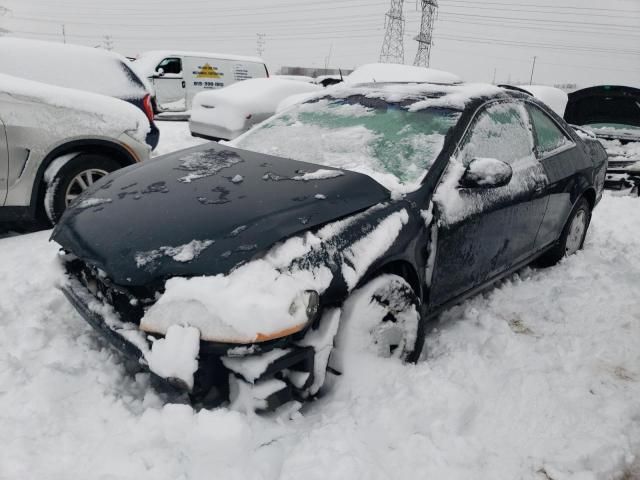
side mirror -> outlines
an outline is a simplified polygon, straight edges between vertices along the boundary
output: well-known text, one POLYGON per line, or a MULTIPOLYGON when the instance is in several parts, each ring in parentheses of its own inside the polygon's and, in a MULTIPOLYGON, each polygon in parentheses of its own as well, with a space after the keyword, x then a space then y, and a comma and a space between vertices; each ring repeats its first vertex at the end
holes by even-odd
POLYGON ((157 76, 161 77, 164 76, 164 72, 165 73, 163 68, 161 67, 160 67, 156 70, 157 76))
POLYGON ((513 173, 511 166, 507 163, 493 158, 473 158, 467 167, 460 181, 460 186, 464 188, 494 188, 507 185, 511 180, 513 173))

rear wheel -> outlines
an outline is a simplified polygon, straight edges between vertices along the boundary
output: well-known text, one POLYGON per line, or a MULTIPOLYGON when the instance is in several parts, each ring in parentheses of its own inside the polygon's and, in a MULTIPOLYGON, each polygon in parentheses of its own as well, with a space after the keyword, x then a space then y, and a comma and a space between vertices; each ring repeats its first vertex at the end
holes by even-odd
POLYGON ((572 255, 583 248, 584 243, 591 218, 591 209, 589 204, 585 198, 581 198, 577 203, 566 224, 557 245, 542 256, 536 263, 540 266, 545 267, 554 265, 567 256, 572 255))
POLYGON ((92 154, 80 154, 66 162, 50 179, 45 197, 45 210, 50 221, 55 224, 60 218, 65 209, 81 194, 94 183, 111 172, 122 167, 117 161, 100 155, 92 154))

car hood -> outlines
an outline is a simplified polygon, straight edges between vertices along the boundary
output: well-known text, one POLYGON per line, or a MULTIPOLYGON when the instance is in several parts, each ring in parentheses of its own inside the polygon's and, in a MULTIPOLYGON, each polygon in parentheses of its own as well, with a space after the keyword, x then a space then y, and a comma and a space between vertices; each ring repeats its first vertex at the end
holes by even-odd
POLYGON ((66 250, 102 270, 116 283, 122 285, 146 285, 154 281, 173 276, 213 275, 227 272, 239 263, 252 259, 279 241, 300 232, 364 209, 389 199, 389 192, 371 178, 361 174, 223 146, 213 142, 168 155, 117 171, 93 185, 69 207, 54 230, 51 237, 66 250))
POLYGON ((570 93, 564 117, 568 123, 577 125, 586 126, 590 124, 603 123, 601 124, 614 123, 628 125, 632 127, 640 127, 640 89, 631 87, 603 85, 580 90, 570 93))

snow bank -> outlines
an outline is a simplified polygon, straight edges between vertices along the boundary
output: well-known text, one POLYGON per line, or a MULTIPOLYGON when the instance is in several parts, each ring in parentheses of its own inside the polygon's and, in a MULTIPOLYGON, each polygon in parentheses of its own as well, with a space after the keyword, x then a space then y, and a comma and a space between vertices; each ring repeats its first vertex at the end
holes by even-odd
POLYGON ((565 109, 568 102, 568 94, 562 90, 554 87, 539 85, 522 85, 518 87, 527 91, 551 108, 555 113, 561 117, 564 117, 565 109))
POLYGON ((143 97, 147 92, 145 87, 131 80, 132 72, 128 68, 129 61, 120 55, 101 49, 75 45, 17 38, 3 37, 0 41, 0 73, 15 76, 34 81, 122 98, 130 98, 143 97))
MULTIPOLYGON (((86 118, 81 119, 84 127, 83 131, 91 129, 95 135, 119 135, 126 132, 141 142, 145 141, 146 136, 150 129, 149 121, 141 110, 125 101, 102 95, 69 88, 64 88, 2 74, 0 74, 0 95, 10 95, 14 97, 21 97, 28 101, 46 104, 64 109, 71 110, 61 115, 59 119, 63 127, 65 126, 64 118, 74 120, 73 111, 86 112, 96 119, 89 124, 86 118)), ((11 119, 12 112, 6 112, 6 119, 11 119)), ((2 38, 0 38, 0 48, 2 44, 2 38)))
MULTIPOLYGON (((246 416, 225 408, 195 411, 187 405, 168 405, 150 388, 148 374, 130 375, 119 356, 85 322, 54 286, 62 275, 55 259, 57 246, 48 242, 50 231, 0 240, 0 443, 0 477, 85 479, 100 478, 171 480, 216 477, 241 480, 338 479, 414 479, 418 471, 423 478, 454 479, 540 479, 612 479, 636 472, 640 450, 640 356, 639 349, 640 222, 637 198, 605 196, 595 211, 585 250, 551 269, 525 269, 494 288, 446 312, 429 333, 424 356, 416 366, 364 353, 355 356, 339 380, 329 373, 333 388, 293 419, 246 416)), ((270 252, 271 262, 290 255, 295 246, 304 252, 304 239, 292 239, 283 251, 270 252)), ((187 125, 179 124, 178 135, 165 135, 172 124, 161 122, 162 138, 176 146, 187 125)), ((347 227, 352 220, 347 218, 316 234, 323 239, 347 227)))
POLYGON ((399 64, 373 63, 360 66, 349 75, 344 78, 344 83, 349 84, 377 83, 392 82, 428 83, 445 84, 454 84, 461 83, 462 79, 457 75, 447 72, 434 69, 399 64))

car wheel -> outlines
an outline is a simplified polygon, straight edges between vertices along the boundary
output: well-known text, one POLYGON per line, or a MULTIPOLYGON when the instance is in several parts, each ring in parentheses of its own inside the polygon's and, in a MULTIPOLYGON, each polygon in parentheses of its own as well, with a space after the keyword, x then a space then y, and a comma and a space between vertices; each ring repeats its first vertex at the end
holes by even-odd
POLYGON ((412 362, 419 358, 424 341, 424 330, 421 320, 419 299, 412 288, 404 278, 391 274, 384 274, 375 278, 353 292, 344 305, 340 323, 340 331, 336 340, 335 358, 330 363, 332 368, 342 371, 343 357, 353 352, 366 351, 384 357, 393 357, 412 362))
POLYGON ((111 172, 122 167, 119 163, 109 158, 93 154, 80 154, 70 160, 61 167, 49 181, 44 204, 45 210, 49 219, 53 224, 57 223, 65 209, 85 190, 94 183, 111 172))
POLYGON ((560 238, 556 246, 543 255, 536 263, 539 266, 545 267, 555 265, 564 257, 575 254, 578 251, 583 248, 584 243, 591 218, 591 209, 588 202, 585 198, 581 198, 576 205, 565 225, 560 238))

